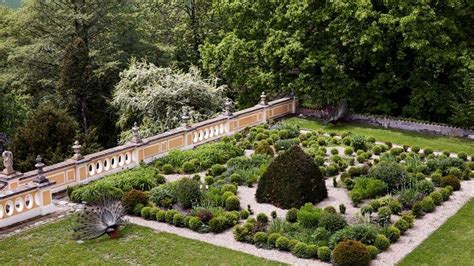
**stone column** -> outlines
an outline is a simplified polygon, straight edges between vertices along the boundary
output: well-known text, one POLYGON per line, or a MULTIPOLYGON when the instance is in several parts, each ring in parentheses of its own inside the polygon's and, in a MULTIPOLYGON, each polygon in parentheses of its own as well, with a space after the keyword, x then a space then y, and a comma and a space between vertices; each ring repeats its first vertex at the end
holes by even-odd
POLYGON ((81 147, 82 147, 77 139, 74 143, 74 145, 72 146, 74 153, 73 158, 71 159, 78 161, 83 159, 84 158, 81 154, 81 147))
POLYGON ((35 166, 37 169, 37 176, 34 180, 34 182, 40 184, 49 182, 49 180, 45 177, 43 169, 44 165, 45 166, 43 162, 42 164, 42 158, 39 154, 36 159, 36 162, 35 166))

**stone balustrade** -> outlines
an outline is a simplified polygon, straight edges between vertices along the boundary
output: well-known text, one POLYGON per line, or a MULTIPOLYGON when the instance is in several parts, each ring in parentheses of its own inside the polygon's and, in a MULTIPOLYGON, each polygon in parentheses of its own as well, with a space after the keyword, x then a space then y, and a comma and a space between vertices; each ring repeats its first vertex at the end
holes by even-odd
POLYGON ((85 156, 79 155, 80 145, 75 142, 75 153, 74 157, 64 162, 42 168, 42 173, 47 179, 48 183, 35 183, 39 172, 33 171, 0 178, 0 228, 54 211, 54 206, 52 202, 52 194, 63 191, 70 186, 87 183, 105 176, 138 166, 142 162, 148 163, 176 149, 190 149, 194 147, 235 133, 247 127, 264 123, 269 119, 274 119, 296 112, 296 101, 292 98, 284 98, 267 103, 263 94, 261 103, 251 108, 232 113, 227 109, 224 115, 191 125, 186 125, 151 137, 138 140, 136 134, 130 143, 85 156))

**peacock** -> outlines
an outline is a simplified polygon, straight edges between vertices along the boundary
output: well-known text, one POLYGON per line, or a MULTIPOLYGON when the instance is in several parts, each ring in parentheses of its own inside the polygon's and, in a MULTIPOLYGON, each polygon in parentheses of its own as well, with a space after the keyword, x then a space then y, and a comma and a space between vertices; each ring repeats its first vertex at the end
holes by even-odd
POLYGON ((112 238, 118 237, 118 230, 120 226, 124 224, 124 210, 119 200, 103 199, 93 204, 87 204, 82 211, 78 214, 77 223, 74 228, 74 237, 78 240, 88 240, 98 238, 107 233, 112 238))

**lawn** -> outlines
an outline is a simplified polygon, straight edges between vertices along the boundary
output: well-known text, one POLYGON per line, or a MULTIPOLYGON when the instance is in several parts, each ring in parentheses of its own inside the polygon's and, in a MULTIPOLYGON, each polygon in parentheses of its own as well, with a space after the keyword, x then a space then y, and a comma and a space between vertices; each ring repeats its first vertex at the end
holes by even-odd
POLYGON ((228 249, 162 232, 158 233, 148 228, 133 225, 129 225, 124 228, 119 239, 111 240, 106 236, 80 244, 71 239, 71 229, 72 220, 70 218, 40 227, 0 241, 0 259, 2 265, 28 265, 32 264, 53 265, 59 264, 64 265, 101 265, 105 264, 114 265, 134 264, 183 265, 283 265, 274 262, 228 249))
POLYGON ((463 139, 459 138, 433 135, 390 129, 385 129, 378 127, 374 127, 350 123, 340 123, 336 125, 326 124, 313 120, 294 117, 285 120, 285 123, 294 124, 298 125, 302 128, 340 133, 349 131, 353 133, 358 134, 375 137, 379 141, 389 141, 397 144, 416 145, 423 149, 424 148, 431 148, 435 150, 455 152, 465 152, 469 155, 474 155, 474 140, 463 139))
POLYGON ((399 265, 474 265, 474 246, 472 242, 474 238, 474 199, 471 199, 458 213, 448 219, 446 223, 444 224, 419 246, 415 250, 405 257, 399 265))

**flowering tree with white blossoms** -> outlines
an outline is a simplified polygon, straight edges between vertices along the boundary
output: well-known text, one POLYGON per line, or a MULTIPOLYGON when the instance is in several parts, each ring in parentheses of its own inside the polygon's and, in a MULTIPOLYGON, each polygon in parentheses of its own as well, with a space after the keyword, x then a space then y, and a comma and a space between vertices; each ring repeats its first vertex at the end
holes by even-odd
POLYGON ((130 130, 135 121, 139 124, 141 137, 151 136, 179 126, 182 122, 183 110, 187 110, 191 122, 195 122, 205 120, 217 115, 223 108, 224 101, 223 86, 217 87, 209 80, 203 79, 198 69, 194 67, 190 68, 189 73, 185 73, 179 70, 158 67, 153 64, 141 61, 132 60, 129 68, 120 74, 121 81, 116 85, 113 96, 112 105, 119 111, 118 127, 122 130, 119 142, 123 143, 130 139, 130 130))

